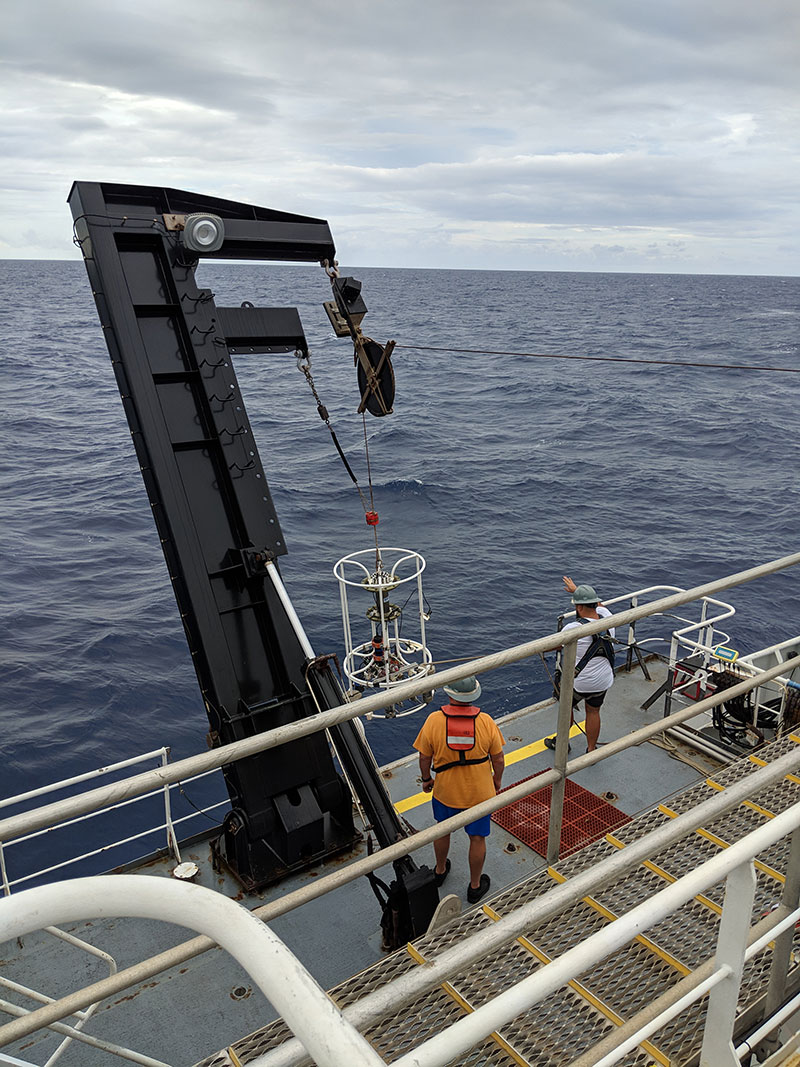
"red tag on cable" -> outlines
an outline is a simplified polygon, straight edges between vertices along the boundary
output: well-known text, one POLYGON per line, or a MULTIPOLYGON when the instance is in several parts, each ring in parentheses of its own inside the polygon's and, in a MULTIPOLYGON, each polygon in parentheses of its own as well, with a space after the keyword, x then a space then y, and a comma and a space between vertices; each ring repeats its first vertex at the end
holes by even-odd
POLYGON ((376 526, 379 522, 379 517, 377 512, 371 511, 367 511, 365 514, 366 523, 372 526, 376 526))

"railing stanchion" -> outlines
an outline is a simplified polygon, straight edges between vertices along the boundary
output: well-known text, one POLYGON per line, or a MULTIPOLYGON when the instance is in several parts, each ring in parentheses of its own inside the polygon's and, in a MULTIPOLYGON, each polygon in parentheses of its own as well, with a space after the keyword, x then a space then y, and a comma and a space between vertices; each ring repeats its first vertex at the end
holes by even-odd
MULTIPOLYGON (((181 857, 172 819, 171 814, 170 791, 170 784, 165 782, 164 789, 164 797, 165 817, 167 844, 177 863, 181 864, 181 857)), ((169 748, 162 748, 161 757, 162 766, 166 768, 168 762, 169 748)))
POLYGON ((568 757, 570 728, 572 720, 572 704, 576 658, 577 642, 573 641, 563 647, 562 656, 560 690, 557 733, 555 751, 554 768, 559 774, 559 780, 554 783, 551 790, 551 801, 547 850, 547 861, 551 864, 556 862, 559 857, 566 782, 566 766, 568 757))
MULTIPOLYGON (((773 948, 764 1014, 764 1019, 768 1020, 783 1004, 786 994, 786 982, 790 965, 794 936, 796 932, 794 926, 791 926, 776 937, 773 948)), ((780 908, 790 914, 800 905, 800 828, 793 830, 780 908)), ((764 1040, 761 1047, 773 1053, 778 1047, 777 1032, 764 1040)))
POLYGON ((720 922, 714 966, 728 973, 710 993, 699 1067, 741 1067, 733 1041, 733 1032, 736 1019, 738 1001, 756 885, 755 867, 751 858, 733 869, 727 877, 723 910, 720 922))
MULTIPOLYGON (((626 664, 626 670, 630 671, 632 665, 633 647, 636 641, 635 630, 635 620, 629 624, 628 630, 626 664)), ((632 609, 638 607, 638 595, 631 596, 629 607, 632 609)))
POLYGON ((3 891, 6 896, 11 895, 11 890, 8 878, 2 841, 0 841, 0 874, 2 877, 3 891))

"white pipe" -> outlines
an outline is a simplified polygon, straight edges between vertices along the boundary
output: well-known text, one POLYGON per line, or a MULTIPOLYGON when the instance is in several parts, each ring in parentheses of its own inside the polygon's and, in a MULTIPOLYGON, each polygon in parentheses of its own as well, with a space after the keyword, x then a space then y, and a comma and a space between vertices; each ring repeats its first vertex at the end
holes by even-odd
POLYGON ((780 922, 761 938, 751 944, 747 949, 745 955, 745 960, 749 960, 765 948, 769 943, 777 938, 783 931, 796 924, 800 916, 800 906, 783 918, 780 922))
MULTIPOLYGON (((417 834, 257 909, 253 914, 268 921, 346 884, 433 841, 444 830, 449 833, 477 818, 556 781, 559 773, 551 769, 538 777, 535 784, 524 781, 502 795, 417 834)), ((428 969, 412 972, 391 985, 395 1005, 400 995, 409 998, 447 979, 449 971, 473 962, 505 940, 517 935, 544 913, 583 896, 592 889, 593 880, 579 876, 549 893, 546 904, 541 897, 530 910, 523 908, 467 942, 445 952, 428 969)), ((725 812, 761 788, 766 788, 797 767, 797 753, 790 752, 687 813, 636 842, 602 863, 595 873, 610 876, 628 869, 649 856, 650 844, 655 852, 706 820, 725 812)), ((38 1009, 37 1018, 26 1024, 12 1023, 0 1028, 0 1041, 14 1040, 101 997, 110 996, 196 956, 214 946, 207 938, 198 937, 132 966, 120 974, 63 998, 54 1007, 38 1009)), ((568 763, 568 773, 576 773, 662 731, 668 723, 682 720, 723 698, 717 695, 600 748, 568 763)), ((358 1025, 386 1014, 393 1006, 380 988, 345 1012, 358 1025)), ((278 1053, 286 1055, 285 1063, 300 1062, 290 1040, 278 1053)), ((728 700, 751 683, 746 682, 724 692, 728 700)))
MULTIPOLYGON (((179 846, 172 819, 170 797, 170 784, 165 782, 164 789, 164 799, 167 846, 179 865, 182 861, 179 846)), ((168 762, 168 752, 165 748, 162 758, 162 766, 166 766, 168 762)))
POLYGON ((616 1048, 594 1064, 593 1067, 611 1067, 625 1055, 678 1015, 687 1007, 698 1000, 730 974, 731 970, 726 964, 707 979, 682 997, 652 1020, 645 1024, 616 1048))
MULTIPOLYGON (((552 919, 567 907, 594 891, 597 885, 608 882, 637 866, 692 831, 713 821, 725 812, 735 807, 751 794, 767 788, 797 767, 799 757, 796 752, 786 754, 767 767, 754 772, 685 813, 665 823, 594 866, 583 871, 485 928, 445 949, 431 962, 405 974, 391 983, 380 987, 345 1009, 345 1016, 358 1027, 363 1029, 390 1015, 402 1004, 411 1002, 431 988, 451 979, 452 975, 476 963, 497 951, 500 946, 552 919)), ((297 1042, 291 1041, 254 1061, 253 1067, 293 1067, 304 1058, 297 1042)))
MULTIPOLYGON (((551 917, 559 908, 586 894, 592 887, 581 874, 538 900, 533 908, 524 908, 502 920, 494 927, 443 954, 431 967, 416 970, 393 984, 389 990, 377 990, 346 1010, 346 1015, 357 1025, 363 1027, 443 981, 454 971, 484 956, 500 944, 541 920, 551 917)), ((746 798, 750 792, 765 788, 796 767, 796 757, 790 753, 722 793, 713 795, 695 812, 687 813, 603 862, 597 875, 609 878, 636 865, 653 850, 657 851, 694 827, 713 818, 746 798)), ((0 1027, 0 1041, 16 1040, 96 999, 113 995, 213 947, 213 942, 205 937, 199 937, 126 969, 115 979, 107 979, 69 995, 53 1006, 31 1013, 31 1018, 0 1027)), ((273 918, 340 884, 345 884, 362 872, 361 868, 374 860, 365 860, 322 880, 310 890, 300 890, 255 912, 261 918, 273 918)), ((296 1063, 305 1056, 297 1040, 291 1040, 269 1055, 269 1062, 296 1063)), ((593 756, 580 757, 574 764, 589 765, 599 759, 601 750, 593 756)))
POLYGON ((566 984, 577 975, 583 973, 674 912, 697 895, 724 878, 737 867, 768 848, 800 826, 800 803, 794 805, 657 894, 623 915, 536 972, 394 1062, 394 1067, 442 1067, 566 984))
POLYGON ((764 1038, 779 1026, 800 1008, 800 992, 766 1021, 743 1042, 735 1048, 735 1054, 740 1059, 753 1050, 760 1042, 764 1038))
POLYGON ((301 644, 304 654, 310 659, 315 659, 314 651, 279 574, 276 564, 270 561, 266 566, 266 570, 283 606, 292 627, 301 644))
POLYGON ((162 748, 146 753, 69 778, 8 798, 0 800, 0 808, 20 803, 32 798, 52 792, 106 774, 158 757, 163 758, 167 753, 166 746, 162 748))
MULTIPOLYGON (((54 1003, 54 999, 26 986, 0 975, 0 985, 12 991, 43 1004, 49 1004, 54 1003)), ((78 1018, 86 1018, 88 1014, 84 1011, 78 1011, 72 1014, 78 1018)))
POLYGON ((382 1067, 384 1061, 345 1019, 324 991, 272 930, 245 908, 221 894, 197 885, 148 876, 117 875, 84 878, 49 886, 37 887, 0 901, 0 925, 3 940, 21 937, 45 925, 111 917, 130 917, 156 919, 200 931, 226 950, 246 971, 297 1036, 320 1067, 382 1067))
MULTIPOLYGON (((47 1027, 58 1034, 63 1034, 68 1038, 101 1050, 138 1064, 142 1067, 169 1067, 169 1065, 161 1061, 108 1041, 82 1032, 79 1028, 60 1022, 53 1022, 47 1027)), ((33 1013, 12 1003, 0 999, 0 1010, 8 1014, 24 1018, 33 1013)))
MULTIPOLYGON (((117 963, 111 955, 74 935, 62 930, 55 926, 49 926, 44 929, 50 934, 61 941, 102 960, 108 965, 110 975, 115 975, 118 971, 117 963)), ((75 1038, 68 1034, 45 1063, 44 1067, 52 1067, 60 1058, 75 1038)), ((76 1034, 81 1031, 100 1005, 99 999, 84 1012, 80 1013, 80 1017, 74 1027, 76 1034)))

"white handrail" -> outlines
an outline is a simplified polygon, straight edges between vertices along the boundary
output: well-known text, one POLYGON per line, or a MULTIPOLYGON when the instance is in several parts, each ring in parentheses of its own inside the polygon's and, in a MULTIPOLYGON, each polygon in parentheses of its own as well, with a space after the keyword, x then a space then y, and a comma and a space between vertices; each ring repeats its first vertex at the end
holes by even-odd
MULTIPOLYGON (((171 1067, 163 1061, 158 1060, 98 1037, 84 1033, 79 1029, 61 1022, 55 1021, 48 1024, 48 1028, 70 1040, 74 1040, 109 1053, 138 1064, 142 1067, 171 1067)), ((18 1018, 25 1018, 33 1013, 12 1003, 0 999, 0 1010, 18 1018)), ((0 1050, 0 1064, 4 1054, 0 1050)), ((26 1065, 26 1067, 34 1067, 34 1065, 26 1065)))
POLYGON ((162 746, 161 748, 145 753, 65 779, 8 798, 0 799, 0 808, 16 805, 30 799, 66 788, 86 781, 145 761, 149 759, 161 758, 162 762, 169 753, 169 748, 162 746))
MULTIPOLYGON (((243 907, 221 895, 201 887, 154 878, 125 875, 74 880, 69 883, 30 890, 0 902, 0 918, 7 938, 20 937, 48 922, 71 922, 91 918, 126 916, 158 919, 189 927, 209 936, 238 959, 320 1067, 383 1067, 384 1061, 346 1019, 280 939, 243 907)), ((614 952, 719 881, 751 866, 752 859, 800 827, 800 802, 780 814, 497 997, 395 1061, 397 1067, 442 1067, 614 952)), ((732 973, 728 965, 722 965, 705 983, 693 990, 693 1001, 732 973)), ((253 1061, 253 1067, 265 1067, 274 1057, 270 1053, 253 1061)), ((621 1049, 601 1062, 611 1065, 625 1052, 621 1049)), ((676 1013, 674 1006, 661 1017, 661 1024, 676 1013)), ((391 997, 391 986, 382 991, 391 997)))
MULTIPOLYGON (((550 784, 559 779, 558 771, 550 770, 537 777, 536 782, 522 782, 496 797, 430 828, 420 831, 401 841, 355 862, 255 910, 253 914, 265 920, 271 920, 350 882, 431 842, 444 831, 451 832, 482 816, 550 784)), ((0 1041, 16 1039, 74 1011, 100 996, 109 996, 205 952, 214 945, 201 936, 127 968, 118 975, 64 998, 54 1007, 40 1009, 26 1027, 10 1024, 0 1027, 0 1041)), ((657 850, 677 837, 684 827, 688 830, 695 816, 699 826, 703 819, 728 810, 757 790, 779 780, 782 775, 797 768, 798 755, 791 752, 704 803, 687 816, 682 816, 657 832, 657 850)), ((571 774, 609 758, 630 746, 639 744, 722 700, 737 695, 756 683, 750 680, 640 729, 601 748, 570 761, 566 768, 571 774)), ((455 950, 446 950, 431 968, 408 974, 400 981, 408 983, 407 996, 418 993, 439 983, 429 977, 455 950)), ((637 862, 639 841, 603 864, 601 869, 618 872, 637 862)), ((388 1007, 382 1003, 379 991, 354 1007, 358 1010, 370 1003, 369 1011, 379 1018, 388 1007)), ((565 900, 580 884, 580 879, 572 879, 569 884, 551 892, 550 899, 565 900)), ((464 949, 467 954, 474 951, 476 959, 489 949, 477 934, 464 949)), ((539 897, 532 919, 544 911, 539 897)), ((782 669, 782 665, 764 673, 765 680, 782 669)), ((441 981, 446 980, 446 972, 441 970, 441 981)), ((800 665, 800 655, 793 661, 800 665)), ((461 962, 471 962, 466 956, 461 962)))
MULTIPOLYGON (((465 677, 498 669, 604 631, 608 625, 604 618, 564 632, 551 634, 471 661, 398 687, 389 693, 377 693, 284 726, 252 736, 170 764, 167 769, 146 772, 119 783, 89 791, 82 796, 46 805, 33 812, 0 820, 0 842, 27 830, 55 824, 82 812, 93 810, 163 785, 166 781, 177 782, 197 772, 213 769, 322 731, 334 726, 419 696, 433 687, 441 688, 465 677)), ((615 626, 625 626, 634 621, 786 568, 800 564, 799 552, 615 615, 615 626)))
POLYGON ((324 991, 272 930, 235 901, 204 887, 150 876, 117 875, 90 877, 32 889, 0 900, 0 927, 9 939, 23 936, 45 925, 114 917, 130 917, 156 919, 187 927, 211 938, 237 960, 297 1036, 320 1067, 382 1067, 384 1062, 344 1017, 324 991))
MULTIPOLYGON (((177 782, 201 767, 205 774, 219 766, 357 716, 370 708, 382 708, 388 701, 373 697, 320 714, 312 719, 173 764, 168 772, 149 772, 118 784, 125 787, 125 796, 138 795, 150 786, 164 786, 162 774, 177 782)), ((207 938, 200 937, 128 968, 113 980, 106 980, 78 993, 71 994, 52 1008, 36 1012, 29 1028, 2 1027, 3 1038, 13 1030, 20 1037, 91 1002, 95 995, 110 995, 201 953, 213 946, 207 938)), ((436 828, 420 832, 372 857, 364 859, 282 899, 257 910, 258 916, 273 918, 363 874, 427 844, 438 833, 436 828)), ((800 563, 800 552, 720 580, 614 616, 620 626, 704 595, 800 563)), ((555 634, 437 674, 438 684, 447 684, 479 669, 493 669, 573 640, 577 637, 555 634)), ((566 767, 570 774, 613 755, 630 744, 640 744, 672 724, 713 706, 723 698, 718 695, 649 726, 598 751, 572 760, 566 767)), ((475 810, 452 818, 438 828, 452 830, 540 786, 519 785, 497 802, 488 801, 475 810)), ((49 805, 30 815, 33 825, 44 826, 65 817, 62 805, 49 805)), ((85 797, 83 810, 92 810, 108 800, 106 790, 94 790, 85 797)), ((408 979, 407 996, 420 978, 419 992, 437 983, 435 977, 428 987, 426 974, 414 974, 408 979)), ((22 827, 17 817, 0 821, 0 835, 22 827)), ((602 631, 604 619, 572 632, 581 636, 602 631)), ((551 771, 541 775, 541 787, 552 783, 559 776, 551 771)), ((723 803, 733 807, 736 789, 728 789, 723 803)), ((411 683, 402 690, 409 698, 422 688, 411 683)), ((726 692, 727 699, 748 689, 747 683, 726 692)), ((635 850, 628 848, 622 863, 634 862, 635 850)), ((765 672, 761 682, 781 672, 781 666, 765 672)), ((377 1002, 368 1011, 381 1012, 377 1002)), ((752 780, 747 788, 757 788, 752 780)))
POLYGON ((789 808, 700 866, 634 908, 506 991, 394 1062, 394 1067, 442 1067, 539 1002, 625 945, 643 931, 649 929, 695 897, 789 834, 800 825, 800 802, 789 808))
MULTIPOLYGON (((157 787, 150 791, 109 806, 79 815, 58 825, 59 830, 71 827, 90 819, 164 794, 165 822, 148 826, 145 830, 107 843, 96 849, 72 856, 58 863, 13 879, 8 877, 4 850, 50 833, 53 828, 45 827, 0 843, 0 880, 7 895, 11 893, 12 888, 119 847, 147 837, 162 830, 166 830, 168 843, 177 863, 181 861, 174 827, 230 804, 228 799, 198 809, 176 819, 172 817, 169 801, 169 790, 191 783, 216 772, 217 767, 202 773, 176 783, 167 782, 161 788, 157 787)), ((126 763, 138 762, 144 757, 138 757, 126 763)), ((10 798, 10 803, 22 798, 21 797, 10 798)), ((85 777, 94 777, 90 771, 85 777)), ((154 753, 146 753, 148 758, 154 753)), ((169 765, 164 762, 162 768, 169 765)))

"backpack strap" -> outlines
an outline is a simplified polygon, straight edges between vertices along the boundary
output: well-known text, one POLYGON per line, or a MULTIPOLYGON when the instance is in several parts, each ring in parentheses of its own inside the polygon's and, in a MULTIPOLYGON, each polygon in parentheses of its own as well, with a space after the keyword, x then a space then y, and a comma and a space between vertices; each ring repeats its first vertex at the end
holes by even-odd
MULTIPOLYGON (((578 676, 592 658, 602 658, 607 660, 613 669, 615 664, 615 653, 611 639, 606 632, 596 634, 575 668, 574 677, 578 676)), ((582 618, 578 620, 581 625, 597 620, 587 620, 582 618)))

